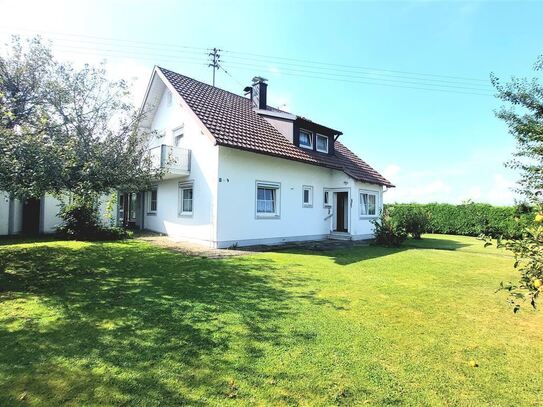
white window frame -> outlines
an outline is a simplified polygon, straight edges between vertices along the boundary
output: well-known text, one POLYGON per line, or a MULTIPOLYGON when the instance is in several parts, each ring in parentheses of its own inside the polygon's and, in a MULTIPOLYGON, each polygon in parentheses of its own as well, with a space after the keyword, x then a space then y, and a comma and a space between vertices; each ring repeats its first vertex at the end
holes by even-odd
POLYGON ((377 217, 379 213, 378 208, 379 210, 379 202, 380 202, 379 198, 380 194, 379 191, 359 189, 359 215, 361 219, 373 218, 377 217), (375 209, 374 214, 369 214, 369 196, 373 195, 375 198, 375 209), (368 195, 368 207, 366 208, 363 202, 363 195, 368 195))
POLYGON ((256 181, 255 186, 255 217, 258 219, 280 219, 281 195, 281 184, 277 182, 261 181, 256 181), (259 188, 272 189, 275 191, 274 196, 275 201, 274 204, 274 212, 258 212, 258 192, 259 188))
POLYGON ((152 186, 150 190, 146 192, 146 204, 147 212, 146 210, 147 215, 155 215, 157 214, 158 204, 158 186, 152 186), (156 202, 156 207, 153 211, 152 206, 152 192, 155 191, 157 195, 156 202))
POLYGON ((332 191, 325 189, 323 192, 323 207, 326 208, 331 208, 332 206, 330 199, 331 194, 329 193, 332 191))
POLYGON ((317 133, 315 138, 317 139, 315 141, 316 149, 319 152, 328 153, 329 151, 329 137, 317 133), (324 138, 326 141, 326 149, 319 149, 318 144, 319 137, 320 138, 324 138))
POLYGON ((298 142, 299 146, 306 149, 313 150, 313 133, 310 131, 304 129, 300 129, 299 131, 298 142), (305 145, 302 145, 300 139, 300 135, 301 133, 305 133, 310 136, 309 137, 310 144, 309 146, 305 145))
POLYGON ((194 182, 186 182, 184 183, 178 183, 178 217, 192 217, 194 212, 194 182), (192 203, 191 207, 191 211, 184 211, 184 203, 183 194, 185 190, 192 190, 192 197, 191 199, 192 203))
POLYGON ((173 146, 178 147, 179 145, 177 142, 177 140, 181 141, 184 137, 184 125, 181 125, 173 129, 172 130, 172 142, 173 146))
POLYGON ((312 208, 313 206, 313 186, 306 185, 302 185, 302 206, 305 208, 312 208), (308 191, 308 198, 309 198, 308 202, 305 202, 305 191, 308 191))

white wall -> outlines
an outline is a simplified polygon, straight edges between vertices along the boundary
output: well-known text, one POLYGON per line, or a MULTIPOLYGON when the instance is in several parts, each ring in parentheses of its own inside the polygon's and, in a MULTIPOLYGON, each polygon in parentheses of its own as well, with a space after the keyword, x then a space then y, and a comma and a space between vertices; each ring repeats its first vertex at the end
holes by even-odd
POLYGON ((13 234, 21 233, 22 231, 23 209, 23 204, 21 200, 15 199, 13 202, 13 215, 14 219, 13 228, 13 234))
POLYGON ((9 196, 5 191, 0 191, 0 236, 8 234, 9 226, 9 196))
POLYGON ((158 183, 157 194, 157 214, 148 214, 145 207, 144 228, 157 232, 166 233, 174 238, 199 242, 212 245, 215 240, 216 196, 217 183, 218 149, 210 138, 204 134, 205 131, 176 93, 169 104, 169 92, 167 88, 164 92, 152 122, 151 129, 159 131, 166 130, 165 138, 153 141, 154 145, 161 144, 173 145, 172 130, 182 125, 184 126, 184 135, 179 146, 191 150, 191 170, 188 176, 165 180, 158 183), (178 217, 179 198, 178 193, 178 186, 180 182, 193 182, 193 216, 178 217))
POLYGON ((60 202, 58 199, 49 194, 46 194, 42 201, 43 209, 40 215, 43 215, 43 228, 42 233, 52 233, 56 231, 56 227, 60 225, 61 221, 60 217, 58 215, 60 208, 59 206, 60 202))
POLYGON ((218 225, 217 240, 220 247, 229 246, 233 244, 246 245, 264 243, 279 243, 283 241, 317 239, 326 237, 332 231, 334 216, 328 217, 331 210, 324 207, 324 190, 329 188, 331 200, 335 191, 345 191, 349 193, 349 232, 357 239, 372 237, 373 227, 368 218, 361 219, 359 215, 359 189, 375 190, 381 195, 382 187, 354 181, 343 172, 254 153, 220 147, 219 158, 219 178, 223 180, 218 185, 218 225), (281 182, 280 199, 280 217, 276 219, 260 219, 256 217, 256 181, 281 182), (313 186, 313 205, 310 209, 302 206, 302 185, 313 186))

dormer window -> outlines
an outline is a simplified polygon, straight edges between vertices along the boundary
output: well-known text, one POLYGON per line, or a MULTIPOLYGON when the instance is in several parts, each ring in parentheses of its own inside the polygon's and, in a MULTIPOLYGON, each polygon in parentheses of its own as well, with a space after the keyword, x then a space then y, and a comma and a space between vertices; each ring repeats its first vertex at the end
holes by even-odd
POLYGON ((304 130, 300 130, 299 137, 299 146, 308 149, 313 149, 313 140, 312 133, 304 130))
POLYGON ((328 145, 329 141, 328 137, 318 134, 316 136, 316 150, 320 152, 327 153, 329 152, 328 145))

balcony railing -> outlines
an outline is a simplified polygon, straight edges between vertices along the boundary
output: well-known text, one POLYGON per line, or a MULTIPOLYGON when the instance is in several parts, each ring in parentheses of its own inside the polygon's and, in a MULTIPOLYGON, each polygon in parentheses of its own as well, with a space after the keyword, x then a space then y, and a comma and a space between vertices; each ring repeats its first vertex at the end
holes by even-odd
POLYGON ((178 147, 171 146, 162 144, 164 145, 154 147, 149 150, 151 161, 153 168, 165 170, 165 177, 169 177, 177 175, 188 175, 190 172, 190 162, 191 154, 190 150, 178 147))

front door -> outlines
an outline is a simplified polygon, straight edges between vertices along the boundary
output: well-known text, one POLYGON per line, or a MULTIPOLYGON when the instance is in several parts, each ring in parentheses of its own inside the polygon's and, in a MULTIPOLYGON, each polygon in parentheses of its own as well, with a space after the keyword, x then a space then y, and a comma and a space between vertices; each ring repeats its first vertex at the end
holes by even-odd
POLYGON ((32 235, 39 233, 40 219, 40 199, 32 198, 24 200, 23 205, 22 228, 22 233, 32 235))
POLYGON ((348 220, 347 216, 348 216, 348 192, 336 192, 336 231, 341 232, 347 232, 348 220))

